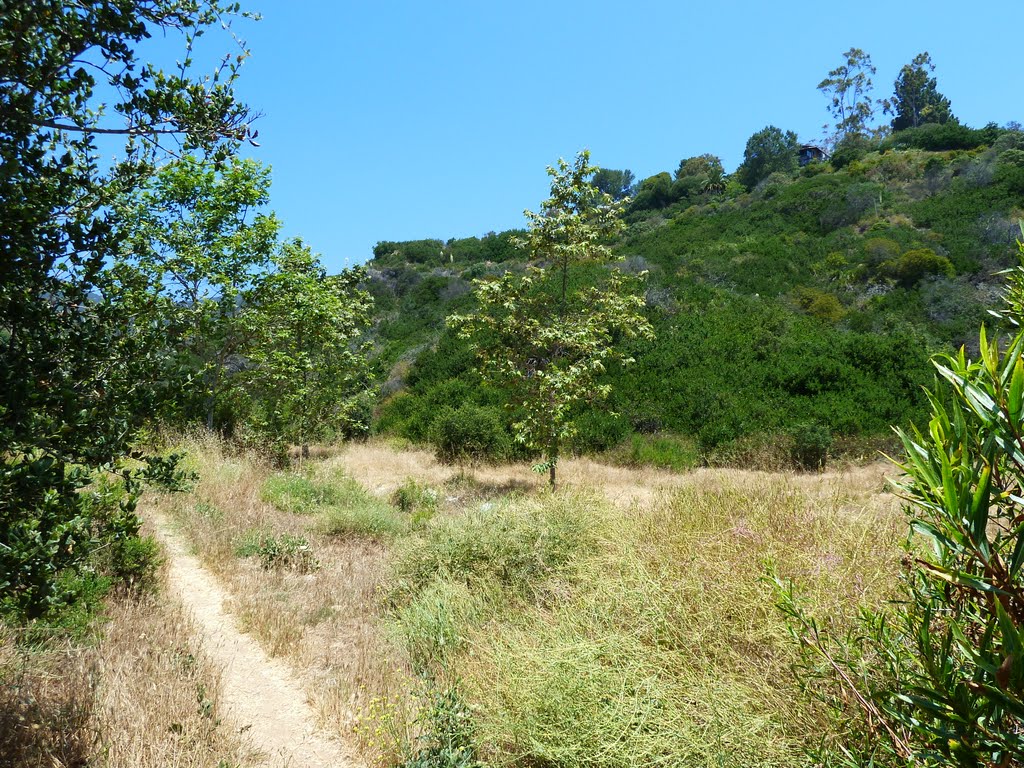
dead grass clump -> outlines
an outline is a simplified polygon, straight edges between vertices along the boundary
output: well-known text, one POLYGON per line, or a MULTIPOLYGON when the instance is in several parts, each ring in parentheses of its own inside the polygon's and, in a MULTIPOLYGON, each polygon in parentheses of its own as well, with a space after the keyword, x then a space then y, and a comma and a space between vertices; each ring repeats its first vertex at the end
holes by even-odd
POLYGON ((2 633, 0 637, 0 755, 4 756, 4 765, 13 768, 44 766, 84 766, 92 753, 98 737, 93 718, 94 703, 93 688, 95 672, 83 664, 80 652, 69 645, 40 650, 19 648, 12 633, 2 633))
POLYGON ((100 639, 92 648, 62 644, 28 650, 17 646, 9 634, 0 639, 0 750, 5 768, 71 768, 75 766, 117 766, 203 768, 213 765, 249 765, 251 756, 237 734, 220 723, 219 679, 193 640, 195 632, 179 609, 154 599, 111 603, 100 639))
POLYGON ((105 735, 102 745, 103 765, 197 768, 221 764, 249 764, 252 757, 238 734, 221 723, 220 678, 194 640, 198 633, 179 608, 155 601, 148 603, 123 603, 112 608, 104 642, 95 652, 94 662, 98 675, 95 718, 98 731, 105 735))

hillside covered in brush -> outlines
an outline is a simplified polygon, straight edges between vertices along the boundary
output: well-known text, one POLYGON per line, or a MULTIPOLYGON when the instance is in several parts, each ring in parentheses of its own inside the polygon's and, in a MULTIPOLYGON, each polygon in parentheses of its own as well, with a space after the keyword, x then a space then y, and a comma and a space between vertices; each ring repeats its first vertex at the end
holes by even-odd
MULTIPOLYGON (((818 441, 863 445, 924 414, 923 386, 932 380, 929 354, 970 344, 1003 290, 999 272, 1014 263, 1020 218, 1024 217, 1024 134, 1016 126, 973 129, 952 121, 899 130, 883 139, 850 138, 818 160, 789 133, 770 127, 752 137, 744 165, 727 177, 717 157, 704 155, 683 159, 674 174, 663 172, 633 185, 630 171, 601 170, 593 183, 618 196, 631 195, 625 233, 614 245, 622 270, 645 276, 646 310, 657 339, 632 344, 633 367, 608 369, 612 398, 579 415, 578 451, 619 449, 638 460, 669 438, 706 457, 727 457, 810 433, 818 441)), ((473 307, 473 281, 525 268, 527 254, 515 246, 516 230, 472 238, 378 243, 368 267, 376 309, 374 329, 378 366, 385 382, 375 430, 419 441, 429 440, 436 421, 452 409, 477 422, 508 424, 501 394, 481 386, 471 350, 444 325, 447 315, 473 307)))

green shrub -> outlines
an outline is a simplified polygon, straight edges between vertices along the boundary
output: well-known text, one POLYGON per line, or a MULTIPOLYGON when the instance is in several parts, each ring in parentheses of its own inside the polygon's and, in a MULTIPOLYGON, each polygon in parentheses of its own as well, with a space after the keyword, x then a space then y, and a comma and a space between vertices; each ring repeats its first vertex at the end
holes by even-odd
POLYGON ((344 494, 340 488, 334 485, 315 481, 305 476, 293 473, 278 473, 271 476, 265 481, 261 490, 261 499, 284 511, 302 515, 314 513, 326 506, 338 504, 344 502, 344 494))
POLYGON ((955 274, 954 267, 948 258, 939 255, 929 248, 921 248, 908 251, 894 261, 884 262, 879 269, 880 273, 895 280, 903 287, 912 287, 926 277, 934 275, 952 278, 955 274))
POLYGON ((496 409, 466 403, 456 408, 443 408, 434 418, 430 428, 430 440, 434 444, 438 459, 445 463, 453 463, 489 461, 498 461, 507 457, 511 451, 511 442, 496 409))
POLYGON ((792 430, 792 439, 791 456, 794 464, 798 469, 820 471, 825 467, 833 440, 832 434, 827 427, 818 423, 807 423, 796 425, 792 430))
POLYGON ((158 583, 157 575, 163 560, 159 544, 150 536, 138 536, 137 534, 113 540, 105 556, 109 572, 115 584, 130 593, 143 593, 156 591, 158 583))
POLYGON ((853 134, 839 142, 831 156, 830 161, 834 169, 842 169, 863 158, 874 148, 872 142, 865 137, 853 134))
POLYGON ((574 451, 580 453, 605 451, 611 449, 622 441, 629 432, 630 426, 627 420, 606 410, 591 409, 584 412, 575 421, 576 431, 572 438, 572 447, 574 451))
POLYGON ((798 308, 805 313, 821 321, 834 324, 840 321, 845 314, 845 310, 838 298, 833 294, 812 287, 799 287, 793 293, 793 298, 798 308))
POLYGON ((633 434, 625 444, 611 453, 611 458, 618 463, 636 467, 651 466, 679 472, 689 470, 700 464, 701 458, 699 448, 695 440, 686 436, 666 434, 633 434))
POLYGON ((394 394, 378 407, 374 424, 374 431, 378 434, 396 435, 417 442, 426 439, 432 415, 428 405, 421 397, 409 392, 404 391, 394 394))
POLYGON ((941 124, 931 123, 895 132, 882 142, 883 149, 909 149, 913 148, 931 151, 968 150, 992 144, 1000 132, 987 129, 973 129, 953 121, 941 124))
POLYGON ((1019 167, 1024 167, 1024 149, 1007 149, 998 154, 998 162, 1002 165, 1007 165, 1019 167))
POLYGON ((471 585, 494 585, 520 595, 529 595, 543 580, 572 572, 573 559, 594 543, 593 522, 587 519, 585 502, 569 493, 543 501, 500 504, 489 502, 457 518, 439 518, 421 535, 410 540, 399 549, 392 563, 393 583, 391 599, 396 604, 407 602, 439 578, 471 585))
POLYGON ((408 478, 393 493, 391 497, 391 503, 404 513, 409 516, 414 526, 428 521, 433 517, 437 510, 440 495, 436 489, 421 484, 412 478, 408 478))
POLYGON ((264 569, 293 570, 303 573, 309 573, 318 570, 320 565, 307 538, 285 534, 276 536, 259 531, 248 531, 242 538, 235 550, 237 557, 258 557, 264 569))

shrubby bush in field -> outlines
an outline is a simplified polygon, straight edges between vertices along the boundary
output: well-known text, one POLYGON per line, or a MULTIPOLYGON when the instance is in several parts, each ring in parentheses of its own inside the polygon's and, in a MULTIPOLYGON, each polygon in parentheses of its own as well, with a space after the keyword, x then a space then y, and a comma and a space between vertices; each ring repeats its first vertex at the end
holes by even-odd
POLYGON ((483 461, 500 461, 508 457, 511 451, 511 441, 499 414, 495 409, 466 403, 456 408, 446 407, 436 414, 431 424, 429 436, 435 448, 439 460, 446 463, 475 463, 483 461))

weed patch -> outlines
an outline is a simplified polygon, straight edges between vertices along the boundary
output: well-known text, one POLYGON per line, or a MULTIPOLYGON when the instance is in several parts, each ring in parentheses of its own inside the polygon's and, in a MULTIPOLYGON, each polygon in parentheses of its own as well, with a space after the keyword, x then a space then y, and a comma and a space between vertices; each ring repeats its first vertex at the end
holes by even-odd
POLYGON ((238 557, 258 557, 262 566, 267 569, 283 569, 294 570, 300 573, 310 573, 319 569, 320 565, 307 538, 285 534, 276 536, 260 531, 248 531, 242 537, 235 550, 238 557))
POLYGON ((413 597, 437 579, 460 582, 472 588, 494 584, 517 596, 535 596, 545 580, 572 574, 574 560, 595 543, 593 524, 588 520, 587 507, 598 504, 593 498, 564 494, 543 500, 514 503, 487 502, 462 516, 439 519, 426 532, 400 547, 394 562, 394 586, 391 596, 393 601, 401 602, 413 597))
POLYGON ((345 504, 347 500, 346 488, 333 484, 317 482, 303 475, 292 473, 277 473, 266 479, 261 490, 261 498, 281 510, 302 515, 315 513, 327 506, 345 504))

